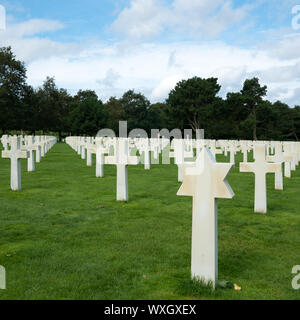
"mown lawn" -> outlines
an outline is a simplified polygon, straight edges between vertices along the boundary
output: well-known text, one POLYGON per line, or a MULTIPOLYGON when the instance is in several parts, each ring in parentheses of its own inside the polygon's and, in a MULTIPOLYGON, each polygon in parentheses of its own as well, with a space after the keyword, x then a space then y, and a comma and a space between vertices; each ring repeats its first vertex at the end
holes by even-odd
MULTIPOLYGON (((60 143, 52 148, 33 173, 26 173, 26 161, 22 160, 22 192, 12 192, 9 188, 9 159, 0 159, 0 264, 7 269, 7 290, 0 290, 0 299, 300 299, 300 292, 292 289, 292 267, 300 264, 300 169, 292 173, 293 178, 284 180, 284 191, 274 191, 274 176, 268 176, 268 215, 253 213, 254 175, 238 172, 238 163, 230 175, 229 181, 236 195, 232 200, 219 199, 219 279, 233 282, 242 287, 241 291, 219 288, 214 292, 190 282, 190 249, 191 245, 192 201, 190 197, 175 196, 181 184, 177 182, 177 167, 173 165, 153 165, 150 171, 145 171, 142 166, 129 166, 129 203, 115 202, 116 170, 115 166, 105 166, 105 179, 95 178, 95 166, 89 167, 69 146, 60 143)), ((218 156, 219 161, 229 161, 229 157, 218 156)))

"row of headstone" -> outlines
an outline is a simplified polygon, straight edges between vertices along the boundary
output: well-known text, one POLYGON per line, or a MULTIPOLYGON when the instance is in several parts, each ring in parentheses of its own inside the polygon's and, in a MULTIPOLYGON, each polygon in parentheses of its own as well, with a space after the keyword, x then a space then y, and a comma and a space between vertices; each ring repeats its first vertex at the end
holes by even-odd
POLYGON ((121 138, 67 137, 66 142, 80 155, 82 159, 86 159, 88 167, 92 165, 92 154, 96 154, 96 177, 104 177, 104 164, 113 164, 117 166, 117 199, 120 200, 128 201, 127 165, 142 163, 143 163, 146 170, 150 170, 152 160, 156 164, 161 154, 164 153, 163 160, 169 160, 174 157, 174 162, 178 168, 178 181, 182 183, 184 176, 185 170, 195 165, 196 158, 205 146, 209 149, 214 158, 219 154, 230 155, 229 162, 235 165, 235 157, 238 152, 243 153, 243 161, 240 165, 240 172, 253 172, 255 175, 255 212, 266 212, 266 193, 259 190, 265 190, 265 174, 269 172, 275 172, 275 190, 283 190, 283 177, 282 166, 276 165, 272 165, 271 162, 278 163, 284 163, 284 173, 285 177, 291 177, 291 170, 294 170, 299 161, 299 143, 289 142, 273 142, 263 141, 259 142, 249 141, 223 140, 174 139, 171 141, 165 138, 148 139, 144 138, 125 139, 121 138), (253 150, 254 155, 257 148, 258 158, 252 163, 248 164, 248 153, 253 150), (260 147, 256 147, 257 144, 266 146, 263 152, 260 147), (120 158, 124 162, 126 157, 128 164, 121 164, 120 158), (265 157, 260 154, 265 151, 265 157), (130 157, 133 153, 135 158, 130 157), (139 159, 135 156, 140 155, 139 159))
MULTIPOLYGON (((126 167, 130 164, 136 164, 140 162, 137 156, 130 156, 130 150, 137 150, 140 154, 154 152, 156 160, 166 147, 169 157, 174 158, 174 162, 178 167, 178 179, 182 184, 177 194, 181 196, 193 196, 192 245, 191 268, 192 278, 202 279, 207 283, 211 282, 215 288, 217 282, 218 274, 218 213, 217 198, 232 198, 234 194, 226 179, 228 174, 235 164, 235 155, 240 151, 243 155, 243 160, 240 164, 240 172, 251 172, 255 174, 254 197, 254 212, 267 213, 266 173, 275 173, 275 189, 283 191, 283 176, 282 163, 285 167, 284 174, 288 179, 291 175, 291 170, 295 170, 300 160, 300 144, 295 142, 283 142, 210 140, 174 139, 171 143, 166 139, 147 139, 101 138, 67 137, 66 142, 84 158, 82 148, 97 150, 97 143, 101 145, 102 155, 101 164, 115 164, 117 168, 117 200, 128 200, 128 179, 126 167), (220 163, 216 161, 216 155, 221 154, 226 155, 230 154, 229 163, 220 163), (252 150, 254 162, 248 162, 248 154, 252 150), (109 154, 111 150, 113 155, 109 154)), ((144 156, 145 162, 145 169, 150 169, 150 156, 144 156)))
MULTIPOLYGON (((191 263, 192 278, 199 278, 216 285, 218 273, 218 229, 217 198, 232 198, 234 194, 226 179, 228 174, 235 164, 235 157, 238 152, 243 153, 243 160, 240 164, 240 172, 253 172, 255 176, 254 203, 254 211, 263 213, 267 212, 266 173, 275 173, 275 189, 283 191, 283 172, 285 177, 291 178, 291 171, 295 171, 300 159, 300 144, 295 142, 259 141, 212 140, 178 139, 171 140, 164 138, 149 139, 141 138, 119 138, 69 137, 64 140, 85 160, 88 166, 92 165, 93 159, 92 155, 96 153, 96 177, 104 178, 104 164, 117 165, 117 201, 128 201, 128 165, 136 165, 142 161, 146 170, 151 170, 151 163, 156 163, 166 150, 166 158, 174 158, 174 162, 178 168, 178 181, 183 182, 177 194, 183 196, 193 196, 192 254, 191 263), (219 154, 229 155, 229 162, 216 162, 219 154), (254 162, 248 162, 248 154, 252 150, 254 162), (284 162, 284 173, 281 167, 284 162)), ((43 157, 57 141, 55 137, 41 136, 2 136, 1 141, 4 148, 2 157, 11 159, 11 190, 21 190, 21 168, 20 159, 27 158, 27 171, 35 171, 35 162, 40 162, 43 157)))
POLYGON ((2 152, 2 158, 9 158, 11 163, 10 174, 10 181, 11 189, 15 191, 21 190, 21 159, 27 159, 27 171, 31 172, 35 171, 35 162, 39 163, 41 160, 57 141, 56 137, 50 136, 13 136, 3 135, 1 138, 1 142, 3 146, 4 150, 2 152))
POLYGON ((117 171, 117 196, 116 194, 117 201, 129 201, 128 190, 128 165, 136 165, 140 162, 139 157, 130 155, 130 144, 129 139, 123 138, 114 138, 110 139, 98 137, 94 138, 90 137, 87 138, 83 137, 66 137, 66 143, 68 144, 80 155, 82 159, 86 159, 88 167, 92 165, 92 154, 96 154, 96 177, 100 178, 104 178, 104 164, 116 165, 117 171))

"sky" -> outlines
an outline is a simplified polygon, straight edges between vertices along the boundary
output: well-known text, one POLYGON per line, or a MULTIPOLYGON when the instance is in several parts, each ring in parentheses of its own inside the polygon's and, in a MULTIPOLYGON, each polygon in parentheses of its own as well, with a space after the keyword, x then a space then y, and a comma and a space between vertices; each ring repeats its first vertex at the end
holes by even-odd
POLYGON ((17 58, 25 62, 27 70, 28 83, 36 88, 42 85, 47 76, 54 77, 58 86, 66 89, 73 95, 80 89, 94 89, 104 102, 112 96, 121 97, 128 89, 143 93, 152 102, 164 101, 170 91, 179 81, 196 76, 204 78, 217 77, 222 88, 220 95, 225 97, 227 93, 240 91, 246 78, 259 77, 260 83, 268 86, 268 99, 272 101, 280 100, 292 106, 300 104, 300 0, 177 0, 54 0, 50 1, 30 0, 0 0, 0 46, 11 46, 17 58), (6 28, 2 28, 4 19, 3 8, 5 8, 6 28))

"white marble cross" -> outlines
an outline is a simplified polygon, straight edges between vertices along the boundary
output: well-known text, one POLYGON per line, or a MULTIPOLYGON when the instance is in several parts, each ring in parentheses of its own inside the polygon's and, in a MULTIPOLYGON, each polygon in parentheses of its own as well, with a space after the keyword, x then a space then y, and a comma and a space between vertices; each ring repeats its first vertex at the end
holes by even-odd
POLYGON ((27 159, 27 168, 28 172, 32 172, 35 171, 35 164, 34 151, 38 148, 34 143, 35 141, 33 136, 28 136, 27 139, 27 145, 25 146, 25 150, 28 151, 29 155, 29 156, 27 159))
POLYGON ((117 201, 129 201, 128 192, 128 165, 135 165, 139 164, 139 157, 135 156, 130 156, 129 151, 128 138, 118 138, 117 141, 114 156, 109 156, 105 157, 105 164, 112 164, 117 166, 117 201))
POLYGON ((86 158, 86 139, 85 137, 81 137, 80 141, 81 147, 81 159, 85 160, 86 158))
POLYGON ((91 137, 87 137, 86 146, 85 144, 86 148, 87 152, 86 150, 87 155, 86 153, 87 166, 92 166, 92 155, 91 151, 89 147, 92 146, 93 146, 93 138, 91 137))
POLYGON ((180 139, 174 139, 172 142, 174 152, 170 152, 170 157, 174 157, 174 164, 176 164, 178 168, 178 181, 181 182, 183 181, 184 171, 183 173, 184 155, 184 140, 180 139))
POLYGON ((5 151, 9 150, 8 149, 8 145, 10 140, 10 137, 7 135, 3 135, 1 138, 1 142, 3 146, 5 151))
POLYGON ((243 162, 248 162, 248 153, 250 150, 250 148, 247 141, 241 141, 240 146, 241 151, 243 154, 243 162))
POLYGON ((81 156, 81 147, 82 149, 81 142, 81 137, 76 137, 77 139, 76 138, 77 144, 76 142, 77 146, 77 154, 81 156))
POLYGON ((41 162, 42 147, 41 142, 41 136, 37 136, 35 137, 36 153, 36 162, 39 163, 41 162))
POLYGON ((46 136, 41 136, 40 144, 41 146, 41 157, 44 157, 46 153, 46 136))
POLYGON ((159 138, 151 138, 150 141, 150 151, 153 151, 152 155, 153 159, 153 163, 154 163, 158 162, 159 158, 159 155, 161 151, 161 139, 159 138))
POLYGON ((196 139, 195 141, 196 157, 197 158, 200 154, 202 150, 205 146, 205 140, 203 139, 196 139))
POLYGON ((180 196, 193 196, 192 244, 191 271, 192 278, 202 279, 207 283, 212 282, 214 288, 216 284, 218 275, 218 229, 217 198, 232 198, 234 194, 226 179, 233 165, 230 163, 217 163, 214 157, 208 148, 203 148, 196 160, 195 167, 187 168, 184 177, 183 183, 177 194, 180 196))
POLYGON ((150 147, 150 143, 148 138, 141 138, 139 144, 140 147, 139 150, 144 156, 143 160, 144 164, 144 169, 146 170, 150 170, 151 166, 150 147))
POLYGON ((231 141, 231 143, 229 147, 230 157, 230 163, 235 164, 235 155, 237 151, 237 147, 235 145, 233 141, 231 141))
POLYGON ((184 141, 183 139, 175 139, 173 140, 174 152, 170 155, 174 157, 174 163, 177 165, 178 169, 178 182, 183 182, 184 177, 186 168, 191 167, 192 167, 196 164, 195 163, 194 161, 185 161, 184 141))
MULTIPOLYGON (((284 160, 282 148, 282 144, 279 142, 278 141, 275 145, 275 155, 271 156, 270 155, 266 157, 266 160, 272 162, 276 162, 282 164, 282 163, 284 160)), ((281 170, 277 172, 275 172, 275 189, 278 190, 283 190, 283 176, 282 167, 281 165, 281 170)))
POLYGON ((222 149, 217 149, 216 146, 216 141, 212 141, 210 148, 210 150, 215 159, 216 159, 216 155, 219 154, 223 154, 223 153, 222 149))
POLYGON ((240 163, 240 172, 253 172, 255 175, 255 190, 254 211, 256 212, 263 213, 267 213, 267 199, 266 176, 267 173, 271 173, 280 172, 281 168, 281 163, 268 163, 266 160, 266 146, 263 144, 256 144, 254 147, 254 157, 255 161, 246 163, 240 163))
POLYGON ((296 170, 296 166, 297 166, 299 161, 298 160, 298 153, 296 152, 296 148, 294 147, 296 147, 295 143, 290 143, 290 148, 291 154, 293 157, 291 164, 291 170, 294 171, 296 170))
POLYGON ((184 158, 190 158, 194 159, 194 153, 193 144, 193 140, 189 138, 189 136, 187 136, 187 138, 184 139, 184 158))
POLYGON ((11 149, 6 151, 2 151, 2 158, 10 158, 11 162, 11 173, 10 177, 11 189, 15 191, 21 190, 21 161, 20 159, 24 158, 24 159, 28 158, 29 155, 27 151, 21 151, 21 138, 16 136, 12 136, 10 140, 11 149))
POLYGON ((105 161, 104 154, 109 153, 108 148, 105 148, 103 144, 103 138, 101 137, 96 137, 95 140, 95 144, 93 145, 88 146, 88 149, 91 154, 96 154, 96 177, 99 178, 103 178, 104 176, 104 167, 105 161))

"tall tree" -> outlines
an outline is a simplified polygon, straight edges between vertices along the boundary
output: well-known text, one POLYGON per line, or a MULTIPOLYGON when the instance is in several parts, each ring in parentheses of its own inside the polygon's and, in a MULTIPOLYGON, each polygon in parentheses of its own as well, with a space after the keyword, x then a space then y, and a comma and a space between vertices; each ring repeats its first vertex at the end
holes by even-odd
POLYGON ((108 118, 107 124, 108 128, 113 130, 116 134, 118 134, 119 126, 119 121, 124 120, 125 120, 125 114, 120 100, 115 97, 111 97, 104 105, 104 111, 106 114, 108 118))
POLYGON ((167 104, 158 102, 158 103, 151 104, 151 105, 148 111, 146 122, 147 122, 146 127, 148 128, 146 128, 151 134, 151 129, 162 129, 166 128, 167 129, 172 129, 168 120, 167 109, 167 104))
POLYGON ((10 47, 2 47, 0 50, 0 126, 3 132, 9 129, 22 129, 22 120, 24 115, 23 106, 21 101, 23 97, 26 81, 26 69, 24 63, 18 60, 17 60, 10 47))
POLYGON ((182 130, 186 123, 194 130, 199 129, 209 129, 209 121, 214 103, 216 103, 216 97, 221 88, 221 86, 217 83, 219 79, 215 78, 202 79, 198 77, 194 77, 187 80, 181 80, 169 94, 168 98, 166 101, 169 106, 170 116, 177 122, 182 130))
POLYGON ((96 135, 99 130, 107 127, 107 117, 104 111, 103 105, 102 101, 98 99, 97 95, 91 94, 91 91, 82 91, 74 98, 75 102, 75 108, 71 111, 70 116, 70 121, 72 132, 78 135, 96 135), (79 95, 82 98, 78 99, 79 95))
POLYGON ((280 132, 279 128, 276 128, 276 125, 277 115, 272 103, 271 102, 267 100, 263 100, 258 106, 256 111, 257 121, 257 138, 261 140, 268 140, 275 139, 280 136, 280 132))
POLYGON ((297 141, 299 141, 300 133, 300 106, 295 106, 295 108, 293 110, 294 115, 293 113, 294 120, 293 124, 294 126, 294 131, 295 131, 294 135, 297 141))
POLYGON ((225 139, 250 139, 252 134, 248 124, 246 120, 248 116, 248 112, 243 106, 243 98, 240 92, 235 93, 228 93, 226 99, 224 103, 224 109, 219 111, 216 115, 217 122, 218 124, 217 137, 219 136, 225 139))
POLYGON ((253 139, 257 141, 257 109, 259 105, 263 102, 263 97, 265 97, 267 93, 267 86, 261 86, 259 83, 259 79, 255 77, 251 79, 246 79, 244 83, 243 88, 241 91, 243 98, 244 103, 243 104, 247 109, 249 113, 248 121, 251 125, 253 134, 253 139))
POLYGON ((87 99, 89 98, 93 98, 98 99, 98 96, 95 91, 91 90, 79 90, 76 95, 75 94, 74 100, 78 102, 82 102, 87 99))
POLYGON ((132 90, 128 90, 130 91, 125 92, 120 100, 122 108, 124 111, 124 116, 128 123, 128 129, 129 131, 133 129, 140 128, 146 128, 146 120, 148 111, 150 107, 150 102, 144 95, 140 93, 136 93, 132 90))
POLYGON ((39 125, 38 112, 38 98, 36 92, 32 86, 27 85, 25 86, 24 95, 22 100, 23 108, 24 112, 23 123, 22 127, 26 130, 30 132, 30 134, 35 134, 35 131, 40 129, 39 125))

